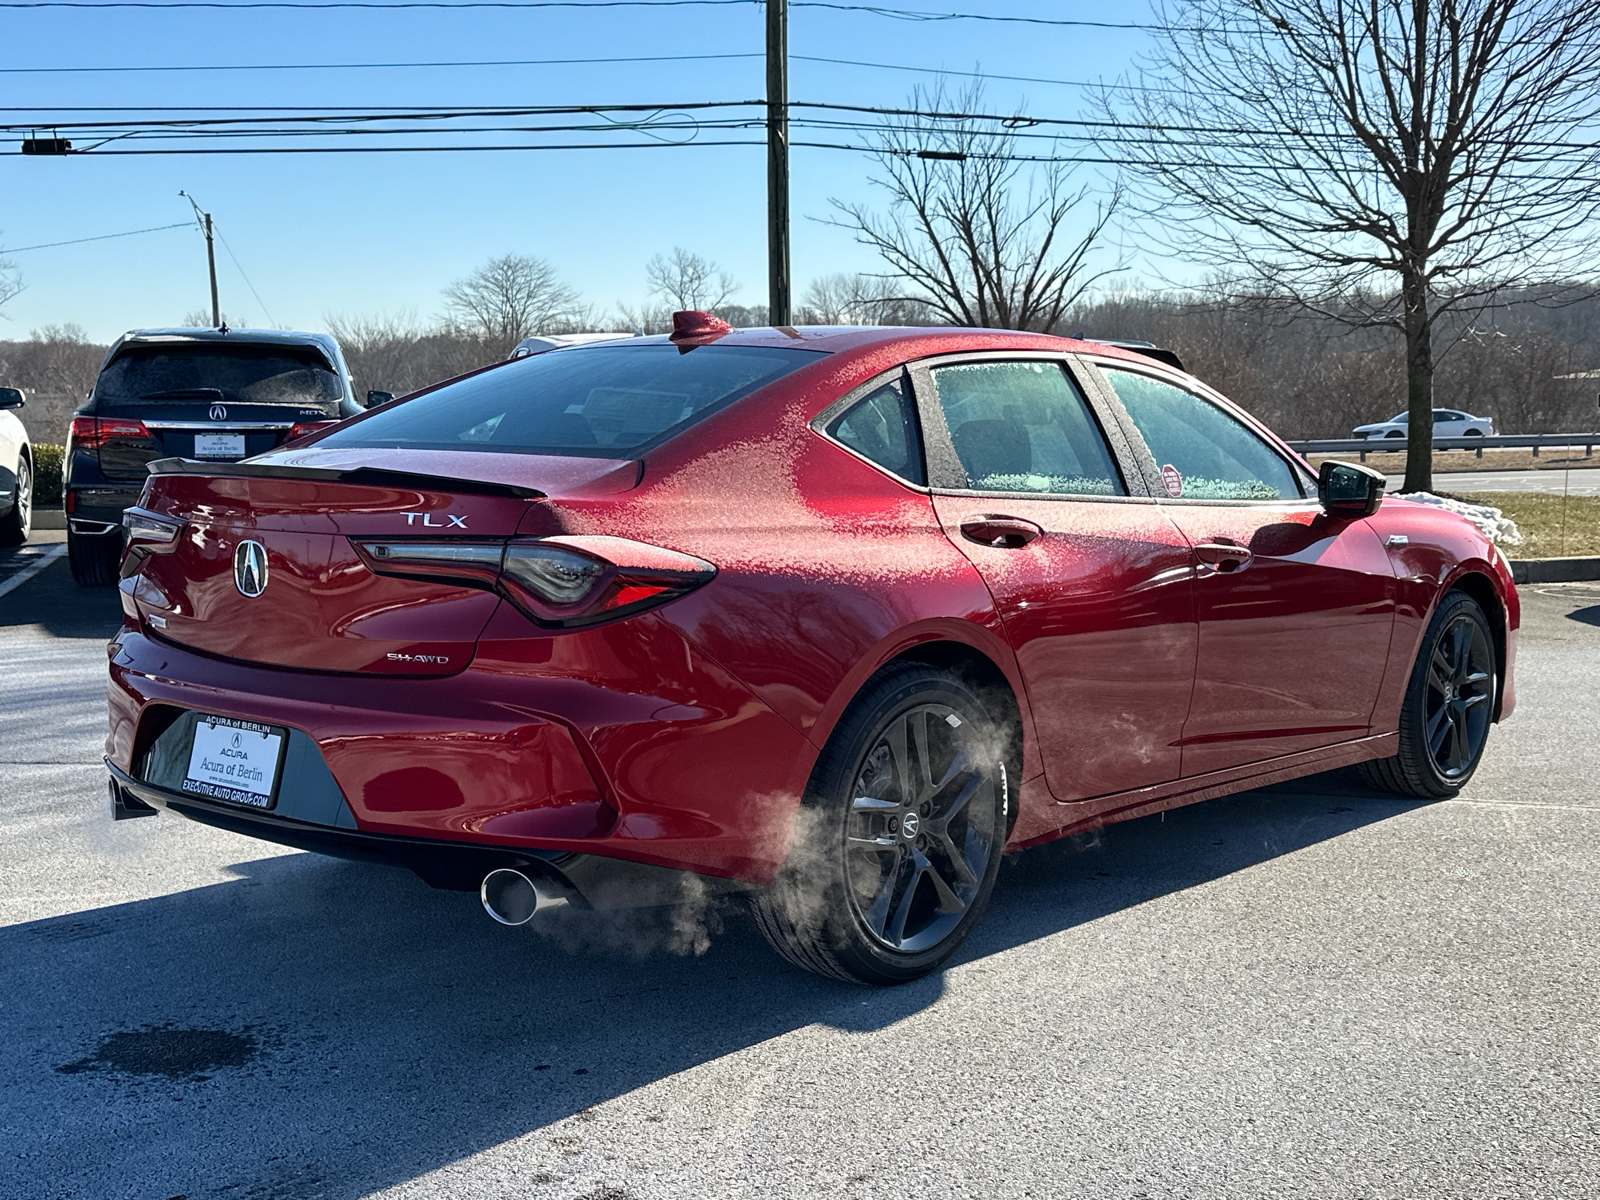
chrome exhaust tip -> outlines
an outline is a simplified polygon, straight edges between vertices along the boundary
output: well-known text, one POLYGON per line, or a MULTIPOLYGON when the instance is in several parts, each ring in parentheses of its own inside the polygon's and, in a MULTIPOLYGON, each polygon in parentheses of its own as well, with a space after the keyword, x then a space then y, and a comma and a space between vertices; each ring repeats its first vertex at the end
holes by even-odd
POLYGON ((567 900, 549 882, 512 868, 500 868, 486 874, 480 886, 480 898, 485 911, 498 923, 509 926, 524 926, 540 911, 567 905, 567 900))

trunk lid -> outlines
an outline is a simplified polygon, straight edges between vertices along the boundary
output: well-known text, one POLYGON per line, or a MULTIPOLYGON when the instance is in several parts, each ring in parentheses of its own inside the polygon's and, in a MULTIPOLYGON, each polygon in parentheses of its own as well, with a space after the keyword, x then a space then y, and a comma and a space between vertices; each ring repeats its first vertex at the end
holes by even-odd
POLYGON ((203 652, 248 662, 306 670, 419 675, 449 675, 469 665, 477 638, 500 602, 497 594, 469 586, 377 575, 364 564, 350 541, 354 537, 413 538, 468 543, 509 538, 544 494, 626 490, 639 478, 637 461, 443 451, 317 450, 313 445, 235 464, 158 461, 143 500, 144 508, 187 521, 173 552, 148 555, 124 585, 154 634, 203 652), (266 580, 258 596, 247 596, 236 578, 236 561, 245 542, 255 542, 264 553, 266 580))

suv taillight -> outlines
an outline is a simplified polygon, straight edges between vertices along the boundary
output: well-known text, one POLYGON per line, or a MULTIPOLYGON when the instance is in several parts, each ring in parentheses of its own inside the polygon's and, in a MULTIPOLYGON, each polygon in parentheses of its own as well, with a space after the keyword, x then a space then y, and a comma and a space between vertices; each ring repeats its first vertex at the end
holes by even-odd
POLYGON ((690 592, 716 576, 716 566, 699 558, 628 539, 599 536, 561 536, 549 538, 471 541, 394 539, 351 541, 358 554, 373 573, 443 582, 497 591, 540 625, 559 627, 583 626, 649 609, 690 592))
POLYGON ((301 438, 329 427, 338 423, 334 420, 324 420, 311 422, 298 422, 293 425, 286 441, 293 442, 301 438))
POLYGON ((83 449, 96 449, 112 438, 149 438, 150 434, 142 421, 122 418, 73 417, 69 429, 69 439, 83 449))

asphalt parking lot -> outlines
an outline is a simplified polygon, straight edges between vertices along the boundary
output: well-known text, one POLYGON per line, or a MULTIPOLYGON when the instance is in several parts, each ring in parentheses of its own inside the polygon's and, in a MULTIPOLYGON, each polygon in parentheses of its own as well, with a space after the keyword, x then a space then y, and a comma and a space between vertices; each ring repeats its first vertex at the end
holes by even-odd
MULTIPOLYGON (((404 872, 293 853, 170 817, 111 823, 100 762, 105 638, 117 624, 114 592, 79 593, 58 558, 0 598, 0 1198, 300 1200, 373 1196, 643 1200, 650 1197, 1591 1197, 1600 1193, 1600 744, 1600 583, 1527 587, 1517 715, 1495 734, 1479 777, 1458 801, 1399 803, 1342 772, 1201 805, 1014 857, 986 920, 951 970, 898 991, 847 988, 787 969, 736 909, 556 923, 544 933, 495 927, 466 894, 435 892, 404 872)), ((22 569, 9 551, 0 562, 0 587, 22 569)))

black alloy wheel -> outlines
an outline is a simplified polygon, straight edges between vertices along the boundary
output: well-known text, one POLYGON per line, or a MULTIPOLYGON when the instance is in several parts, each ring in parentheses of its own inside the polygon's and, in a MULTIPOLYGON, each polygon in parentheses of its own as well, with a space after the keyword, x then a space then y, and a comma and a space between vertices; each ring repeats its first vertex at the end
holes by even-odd
POLYGON ((779 878, 754 898, 755 917, 767 938, 789 961, 817 973, 854 982, 885 985, 909 981, 937 969, 960 947, 982 914, 998 873, 1010 802, 1004 755, 1010 742, 969 685, 957 677, 919 664, 887 668, 855 701, 822 754, 797 819, 794 844, 779 878))
POLYGON ((1395 757, 1361 764, 1369 780, 1388 791, 1425 798, 1445 798, 1457 794, 1475 773, 1486 744, 1498 693, 1498 668, 1492 632, 1480 606, 1463 592, 1451 592, 1441 601, 1423 639, 1406 694, 1400 724, 1400 751, 1395 757))
POLYGON ((18 458, 15 473, 15 484, 12 507, 5 517, 0 519, 0 546, 12 546, 24 544, 30 535, 33 498, 33 486, 31 464, 24 454, 18 458))

